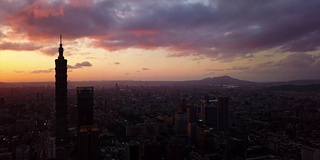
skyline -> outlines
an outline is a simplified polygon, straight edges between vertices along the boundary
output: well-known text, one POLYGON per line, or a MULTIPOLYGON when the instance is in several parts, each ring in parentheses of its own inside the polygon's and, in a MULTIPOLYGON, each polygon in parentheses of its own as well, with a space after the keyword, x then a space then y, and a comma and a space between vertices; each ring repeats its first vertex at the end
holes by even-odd
POLYGON ((193 80, 226 75, 239 79, 259 82, 292 80, 301 79, 320 79, 320 19, 316 17, 320 14, 320 1, 289 0, 279 1, 273 0, 264 2, 258 1, 250 1, 220 0, 210 1, 190 0, 186 1, 178 0, 173 1, 159 0, 150 2, 146 0, 137 1, 95 0, 74 0, 66 1, 54 0, 50 1, 30 0, 22 2, 16 0, 0 1, 0 82, 21 82, 54 81, 54 59, 58 58, 59 34, 63 36, 64 55, 68 62, 68 81, 115 80, 144 80, 148 81, 165 80, 193 80))

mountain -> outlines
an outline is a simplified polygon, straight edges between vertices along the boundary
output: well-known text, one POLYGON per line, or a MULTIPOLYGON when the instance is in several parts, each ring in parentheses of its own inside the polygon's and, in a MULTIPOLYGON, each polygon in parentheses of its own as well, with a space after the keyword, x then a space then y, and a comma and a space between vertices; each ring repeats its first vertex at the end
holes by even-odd
POLYGON ((259 83, 247 81, 236 79, 229 76, 222 76, 218 77, 206 78, 201 80, 189 81, 191 84, 198 85, 234 85, 238 86, 253 85, 259 84, 259 83))

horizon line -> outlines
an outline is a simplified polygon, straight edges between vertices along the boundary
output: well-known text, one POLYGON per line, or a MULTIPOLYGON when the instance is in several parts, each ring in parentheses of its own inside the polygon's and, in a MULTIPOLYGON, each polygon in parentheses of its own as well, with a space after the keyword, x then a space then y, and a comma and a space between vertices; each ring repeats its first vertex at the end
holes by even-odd
MULTIPOLYGON (((200 81, 209 78, 213 78, 226 77, 226 76, 236 80, 251 82, 256 83, 267 83, 282 82, 299 81, 315 81, 319 80, 320 82, 320 79, 296 79, 288 80, 270 81, 259 81, 245 80, 234 78, 230 76, 225 75, 225 76, 209 77, 200 79, 184 80, 119 80, 121 79, 115 80, 71 80, 73 81, 69 80, 66 82, 96 82, 107 81, 111 81, 109 82, 115 81, 140 82, 177 82, 194 81, 200 81)), ((0 81, 0 83, 55 83, 54 79, 53 81, 11 81, 13 82, 0 81)))

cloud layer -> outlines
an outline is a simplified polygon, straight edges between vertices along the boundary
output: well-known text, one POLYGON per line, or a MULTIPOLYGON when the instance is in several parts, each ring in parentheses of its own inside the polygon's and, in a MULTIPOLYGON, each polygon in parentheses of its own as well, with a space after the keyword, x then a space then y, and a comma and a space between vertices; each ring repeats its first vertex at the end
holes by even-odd
MULTIPOLYGON (((93 39, 92 46, 99 47, 112 51, 130 48, 154 49, 159 48, 166 48, 171 50, 170 56, 204 55, 219 60, 232 60, 236 58, 248 58, 248 54, 272 48, 279 47, 282 51, 303 52, 316 50, 320 45, 320 20, 317 15, 320 15, 320 1, 286 0, 279 1, 277 0, 261 1, 247 0, 243 1, 231 0, 215 0, 207 2, 201 1, 187 2, 180 0, 169 1, 165 0, 149 1, 145 0, 137 1, 126 0, 122 1, 115 0, 101 1, 87 1, 72 0, 67 2, 59 0, 52 1, 30 0, 19 4, 16 0, 0 2, 1 8, 0 18, 2 25, 9 25, 13 30, 6 36, 25 35, 30 39, 51 39, 61 33, 69 40, 86 37, 93 39)), ((24 50, 39 49, 37 46, 18 44, 16 49, 24 50)), ((3 42, 0 47, 6 49, 11 45, 3 42)))
MULTIPOLYGON (((59 34, 63 34, 63 40, 68 41, 66 56, 71 58, 80 57, 86 54, 87 59, 101 60, 91 52, 92 48, 102 54, 101 48, 108 51, 116 51, 129 49, 148 50, 157 50, 166 51, 168 58, 177 57, 187 57, 196 63, 203 73, 218 74, 241 74, 246 78, 249 74, 273 76, 285 76, 290 74, 292 78, 304 77, 319 78, 320 66, 319 52, 320 42, 320 1, 288 0, 270 0, 266 1, 246 0, 241 1, 237 0, 144 0, 50 0, 7 0, 0 2, 0 50, 27 51, 32 51, 51 56, 58 54, 57 45, 59 34), (213 64, 208 66, 207 60, 213 64)), ((72 65, 67 65, 70 70, 93 66, 90 62, 86 61, 72 65)), ((151 68, 135 68, 135 72, 154 71, 158 69, 150 64, 143 64, 151 68)), ((121 58, 121 62, 113 61, 107 62, 124 69, 128 63, 121 58)), ((55 71, 49 68, 48 70, 36 70, 31 73, 46 73, 55 71)), ((21 73, 18 68, 15 73, 21 73)))
POLYGON ((77 69, 85 67, 92 67, 92 64, 90 62, 86 61, 80 63, 76 63, 73 67, 72 65, 68 65, 68 69, 77 69))

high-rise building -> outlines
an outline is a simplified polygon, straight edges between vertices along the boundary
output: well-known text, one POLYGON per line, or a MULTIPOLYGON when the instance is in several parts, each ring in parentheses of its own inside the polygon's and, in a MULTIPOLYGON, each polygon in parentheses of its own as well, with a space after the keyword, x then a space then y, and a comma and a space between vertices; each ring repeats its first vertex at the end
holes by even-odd
POLYGON ((46 158, 49 159, 55 159, 56 157, 56 141, 54 137, 50 138, 48 143, 47 146, 46 150, 47 156, 46 158))
POLYGON ((94 107, 93 98, 93 91, 94 91, 93 87, 77 87, 77 100, 78 120, 77 124, 78 134, 78 144, 79 150, 78 159, 82 160, 93 159, 99 159, 99 133, 98 129, 93 123, 93 105, 94 107))
POLYGON ((198 111, 197 106, 191 105, 191 106, 187 108, 187 122, 188 120, 187 128, 189 143, 191 144, 195 144, 196 136, 196 124, 198 116, 198 111))
MULTIPOLYGON (((199 116, 199 117, 208 127, 213 128, 215 132, 219 129, 217 129, 218 123, 217 125, 218 121, 218 100, 203 100, 201 101, 206 101, 202 103, 200 107, 201 107, 200 111, 202 111, 198 114, 199 116)), ((223 113, 220 118, 224 117, 223 113)))
POLYGON ((1 96, 0 101, 1 106, 5 106, 5 99, 6 98, 2 97, 1 96))
POLYGON ((214 137, 210 130, 204 129, 206 130, 204 130, 200 133, 199 144, 199 148, 202 153, 207 154, 213 154, 214 152, 214 137))
POLYGON ((186 113, 187 112, 186 97, 185 95, 181 97, 181 99, 180 103, 178 107, 178 112, 181 112, 186 113))
POLYGON ((79 150, 78 159, 81 160, 93 160, 98 159, 100 158, 99 145, 99 131, 97 127, 93 125, 88 125, 90 126, 82 126, 79 128, 78 137, 78 144, 79 150))
POLYGON ((67 138, 68 134, 67 121, 67 61, 68 60, 64 59, 63 52, 64 50, 62 46, 62 37, 60 34, 60 45, 59 50, 58 48, 59 54, 58 59, 55 60, 55 85, 56 89, 55 91, 56 97, 55 95, 56 113, 56 141, 59 142, 63 141, 67 138))
POLYGON ((18 160, 23 159, 30 160, 31 158, 31 150, 30 145, 22 144, 24 145, 17 146, 16 149, 15 153, 16 153, 15 159, 20 159, 18 160))
POLYGON ((141 145, 140 143, 135 141, 132 141, 125 144, 125 153, 126 151, 125 158, 127 160, 140 160, 141 158, 141 145))
POLYGON ((301 160, 319 160, 320 158, 320 150, 319 148, 315 148, 304 145, 303 147, 302 145, 301 152, 301 160))
POLYGON ((187 124, 188 126, 187 118, 187 114, 182 112, 177 112, 179 113, 175 113, 174 118, 174 130, 176 135, 187 135, 187 124))
POLYGON ((94 107, 93 98, 93 91, 94 91, 93 87, 77 87, 77 98, 78 116, 78 129, 82 126, 94 125, 93 124, 93 105, 94 107))
POLYGON ((205 107, 205 116, 204 120, 207 125, 214 128, 215 132, 217 129, 217 107, 213 106, 209 106, 205 107))
POLYGON ((163 153, 164 148, 160 143, 154 142, 148 142, 150 143, 143 144, 141 148, 142 158, 144 160, 151 160, 149 159, 156 160, 162 160, 164 158, 163 155, 164 151, 163 153))
POLYGON ((171 160, 183 160, 184 158, 184 145, 180 142, 176 140, 173 140, 169 142, 166 145, 166 158, 164 159, 171 160))
POLYGON ((218 129, 219 132, 224 131, 222 132, 227 132, 229 128, 229 98, 227 97, 218 97, 218 107, 217 111, 218 113, 217 117, 218 129))
POLYGON ((192 123, 196 122, 198 117, 197 118, 198 114, 198 111, 196 106, 191 106, 187 108, 187 115, 188 123, 192 123))
POLYGON ((195 144, 196 142, 196 133, 197 125, 194 121, 193 123, 188 123, 188 139, 190 144, 195 144))

